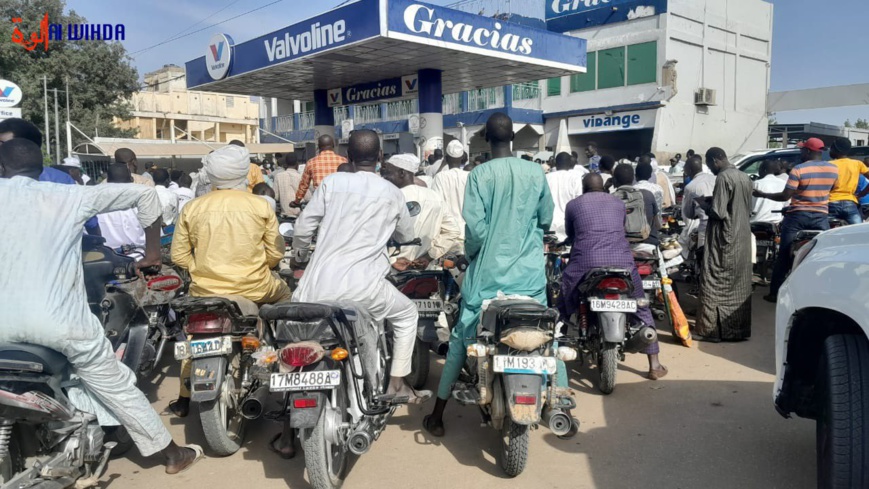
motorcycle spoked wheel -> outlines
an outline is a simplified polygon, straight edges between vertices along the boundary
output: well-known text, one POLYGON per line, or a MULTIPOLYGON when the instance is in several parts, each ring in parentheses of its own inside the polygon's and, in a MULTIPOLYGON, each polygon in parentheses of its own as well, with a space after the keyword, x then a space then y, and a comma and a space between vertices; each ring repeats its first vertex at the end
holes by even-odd
MULTIPOLYGON (((326 419, 327 410, 332 409, 329 401, 324 408, 315 427, 307 430, 302 439, 302 443, 306 468, 311 486, 315 489, 339 489, 343 484, 350 466, 352 454, 346 446, 330 443, 326 433, 327 425, 326 419)), ((337 391, 337 405, 335 409, 340 414, 342 423, 351 422, 348 409, 346 377, 342 373, 342 386, 337 391)))
POLYGON ((241 354, 237 346, 227 361, 227 371, 221 386, 221 391, 216 399, 212 401, 203 402, 199 404, 200 417, 204 434, 209 448, 218 456, 228 456, 237 452, 243 442, 246 425, 246 419, 241 415, 240 400, 241 354))

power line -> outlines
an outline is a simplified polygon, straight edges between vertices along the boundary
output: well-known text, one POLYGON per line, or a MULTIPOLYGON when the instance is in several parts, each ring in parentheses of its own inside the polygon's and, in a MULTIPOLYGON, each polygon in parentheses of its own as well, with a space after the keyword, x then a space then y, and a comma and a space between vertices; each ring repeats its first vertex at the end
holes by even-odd
POLYGON ((224 11, 236 3, 240 0, 233 0, 222 8, 214 12, 206 17, 191 25, 171 36, 170 35, 170 39, 174 37, 184 33, 197 26, 207 20, 224 11))
POLYGON ((221 21, 191 32, 171 38, 159 43, 137 51, 130 54, 130 56, 135 56, 146 51, 189 36, 212 28, 238 18, 263 9, 281 2, 285 0, 276 0, 269 3, 234 16, 221 21))

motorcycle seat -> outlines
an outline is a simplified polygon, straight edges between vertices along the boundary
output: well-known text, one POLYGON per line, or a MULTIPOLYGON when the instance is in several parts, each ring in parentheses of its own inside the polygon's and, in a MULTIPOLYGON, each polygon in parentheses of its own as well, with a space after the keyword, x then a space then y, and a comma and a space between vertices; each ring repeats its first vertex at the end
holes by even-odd
POLYGON ((23 343, 4 343, 0 345, 0 360, 9 360, 38 363, 43 366, 43 373, 50 375, 54 375, 62 373, 69 365, 67 358, 61 353, 43 346, 39 345, 23 343))
POLYGON ((624 279, 630 284, 632 284, 632 276, 630 271, 623 268, 611 267, 603 267, 599 268, 594 268, 588 271, 576 289, 580 295, 586 295, 595 288, 600 280, 606 277, 616 277, 624 279))
POLYGON ((774 234, 776 230, 776 224, 767 222, 755 222, 751 224, 751 229, 753 233, 762 231, 767 233, 774 234))
POLYGON ((481 324, 484 331, 498 331, 497 325, 499 321, 508 321, 513 319, 522 320, 541 319, 555 321, 558 314, 555 310, 547 307, 532 299, 509 299, 505 300, 497 300, 491 301, 486 309, 482 314, 481 324))
POLYGON ((657 260, 658 258, 657 253, 651 253, 644 251, 638 251, 634 250, 632 253, 635 260, 657 260))
POLYGON ((260 317, 268 321, 279 320, 284 320, 304 322, 313 322, 331 318, 344 312, 342 309, 328 304, 293 302, 295 303, 281 303, 273 305, 267 304, 262 307, 259 312, 260 317))
POLYGON ((243 297, 234 295, 224 295, 222 296, 196 297, 186 296, 175 299, 171 302, 171 306, 178 312, 200 312, 216 310, 229 310, 231 314, 235 314, 242 317, 246 320, 257 320, 259 308, 255 303, 243 297))

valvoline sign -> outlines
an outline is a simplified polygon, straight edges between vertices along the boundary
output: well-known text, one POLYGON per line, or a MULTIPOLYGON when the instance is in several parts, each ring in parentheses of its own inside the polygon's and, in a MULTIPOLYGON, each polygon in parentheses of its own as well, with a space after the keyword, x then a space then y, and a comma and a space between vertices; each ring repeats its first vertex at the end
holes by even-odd
POLYGON ((362 104, 371 102, 408 97, 417 94, 419 85, 418 75, 414 74, 401 77, 393 78, 355 85, 349 87, 332 89, 327 92, 328 107, 344 105, 362 104))
POLYGON ((661 14, 667 12, 667 0, 544 0, 546 5, 546 23, 549 30, 555 32, 565 32, 593 27, 661 14))
POLYGON ((23 95, 22 91, 18 85, 10 81, 4 80, 0 80, 0 107, 5 108, 15 107, 20 103, 23 95))
POLYGON ((229 36, 224 34, 215 34, 210 39, 205 57, 206 67, 209 75, 212 79, 217 80, 224 78, 229 71, 232 59, 231 55, 233 42, 229 36))

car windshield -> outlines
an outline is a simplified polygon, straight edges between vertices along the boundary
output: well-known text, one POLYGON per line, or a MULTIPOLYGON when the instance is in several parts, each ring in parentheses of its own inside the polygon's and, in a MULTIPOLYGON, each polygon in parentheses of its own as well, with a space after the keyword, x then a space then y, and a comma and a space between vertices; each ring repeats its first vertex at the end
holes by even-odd
POLYGON ((738 165, 737 164, 746 157, 746 154, 738 154, 730 157, 730 163, 734 165, 738 165))

